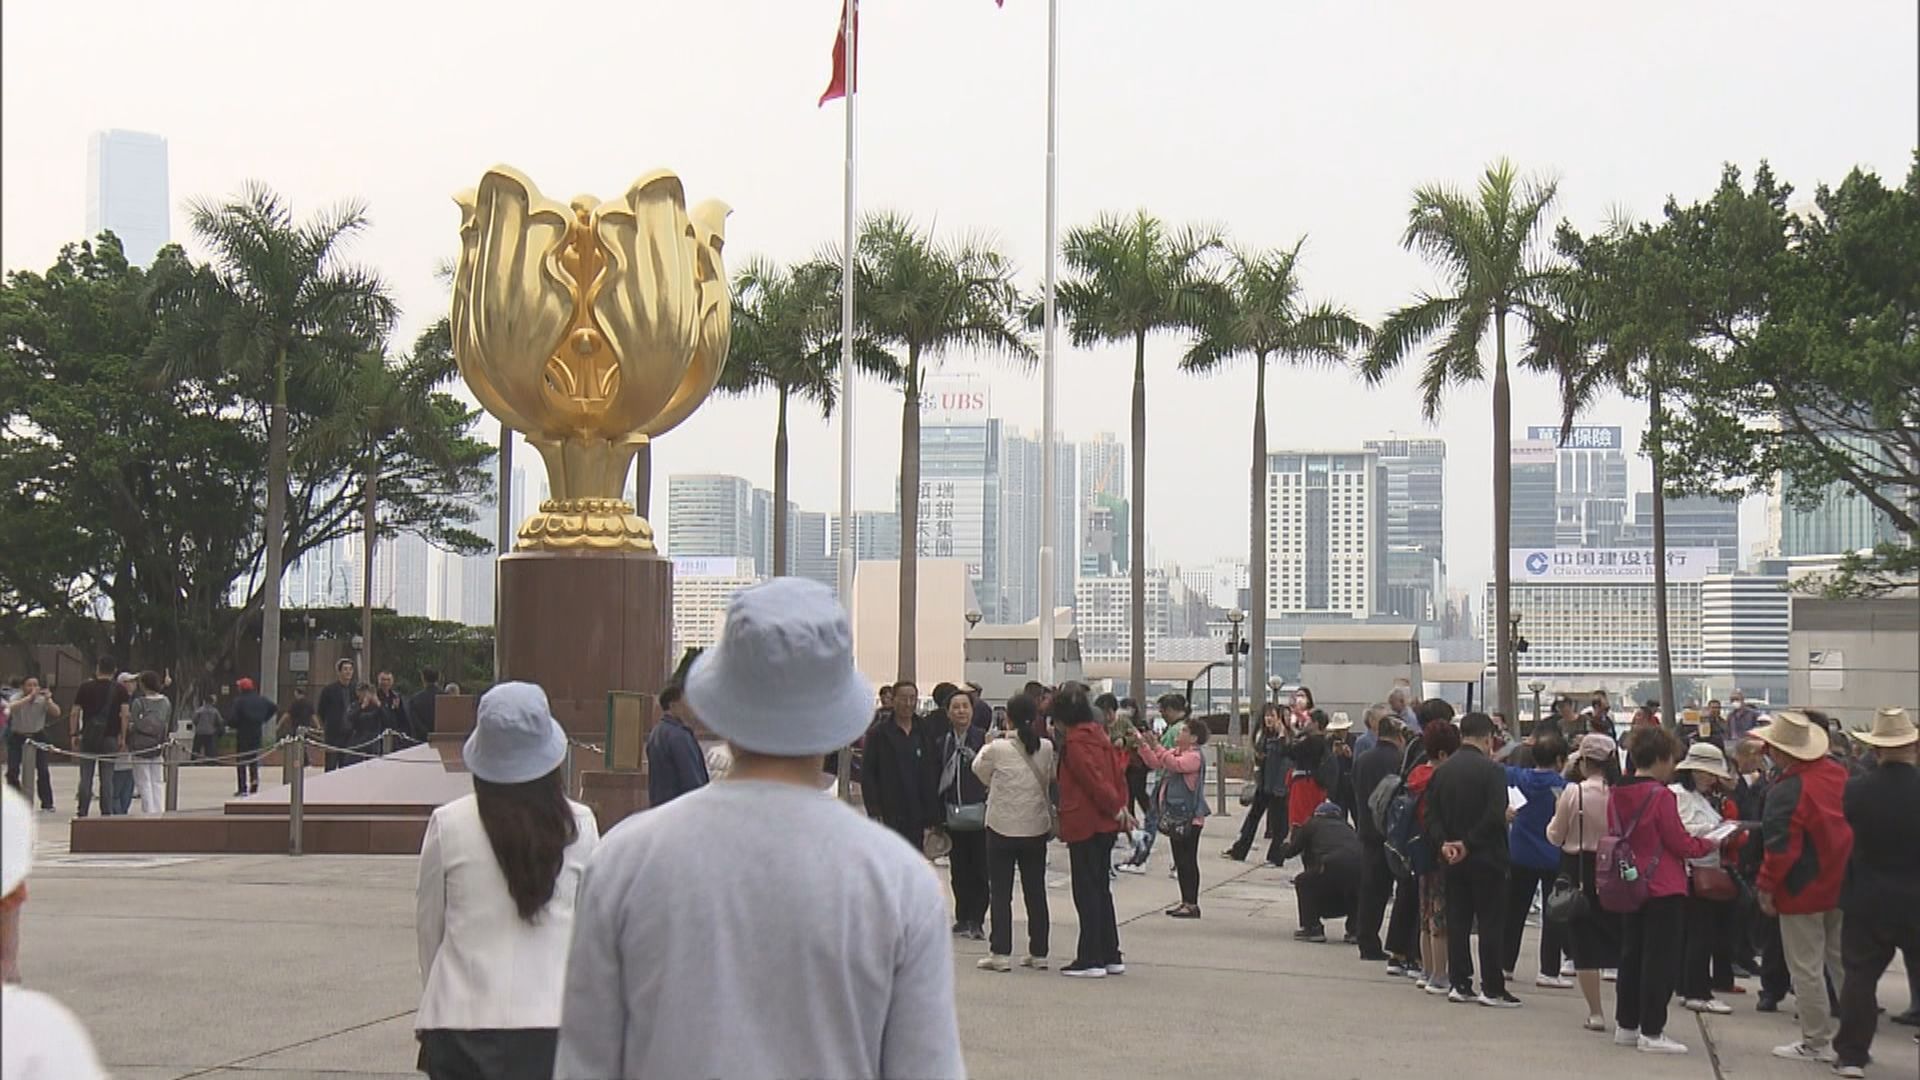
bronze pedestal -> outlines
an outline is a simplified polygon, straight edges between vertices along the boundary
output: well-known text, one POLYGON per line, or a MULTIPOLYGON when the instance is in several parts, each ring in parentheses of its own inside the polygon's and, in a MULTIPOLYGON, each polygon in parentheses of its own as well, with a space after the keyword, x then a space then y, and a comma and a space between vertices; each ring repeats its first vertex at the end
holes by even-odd
POLYGON ((502 679, 540 683, 559 712, 562 702, 583 702, 603 717, 608 691, 657 692, 671 673, 671 564, 653 552, 618 551, 516 551, 497 560, 501 623, 496 629, 501 647, 502 679))

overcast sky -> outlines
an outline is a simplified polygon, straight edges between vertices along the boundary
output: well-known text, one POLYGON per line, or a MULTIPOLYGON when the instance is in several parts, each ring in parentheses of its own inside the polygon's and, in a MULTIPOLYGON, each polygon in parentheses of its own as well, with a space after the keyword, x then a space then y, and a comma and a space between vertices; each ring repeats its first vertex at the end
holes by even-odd
MULTIPOLYGON (((1724 161, 1749 169, 1763 157, 1804 194, 1860 165, 1897 180, 1916 142, 1916 7, 1910 0, 1559 3, 1062 0, 1059 204, 1066 227, 1104 211, 1144 207, 1170 220, 1224 223, 1244 245, 1287 246, 1304 235, 1307 290, 1374 319, 1436 281, 1398 242, 1412 187, 1432 181, 1469 184, 1495 156, 1560 181, 1560 214, 1591 230, 1615 208, 1652 218, 1670 193, 1690 201, 1709 193, 1724 161)), ((727 254, 799 259, 841 235, 842 109, 814 104, 827 78, 839 0, 659 0, 553 9, 497 2, 293 4, 15 0, 4 5, 1 256, 7 269, 40 268, 83 231, 86 136, 110 126, 155 132, 169 139, 175 240, 186 240, 181 202, 261 180, 284 192, 300 213, 351 196, 368 202, 375 227, 352 251, 382 271, 405 310, 406 338, 446 308, 433 267, 458 250, 453 194, 499 161, 525 170, 551 197, 614 196, 655 166, 678 171, 692 201, 719 196, 733 205, 727 254)), ((860 197, 863 207, 900 209, 949 232, 990 232, 1036 283, 1042 270, 1046 3, 1031 0, 870 0, 862 6, 860 197)), ((1158 558, 1197 561, 1244 552, 1252 374, 1244 368, 1202 381, 1177 372, 1178 341, 1149 345, 1149 530, 1158 558)), ((1472 589, 1491 572, 1489 396, 1483 388, 1455 392, 1436 426, 1424 423, 1411 374, 1368 392, 1348 372, 1274 372, 1271 448, 1350 447, 1378 434, 1439 432, 1449 443, 1447 538, 1451 584, 1472 589)), ((719 470, 770 482, 770 402, 717 401, 657 446, 654 475, 719 470)), ((1070 438, 1126 429, 1131 355, 1126 349, 1062 350, 1060 426, 1070 438)), ((870 384, 859 392, 857 504, 890 509, 898 454, 898 392, 870 384)), ((835 429, 801 410, 794 435, 794 496, 809 509, 837 507, 835 429)), ((1015 425, 1039 427, 1039 378, 990 367, 994 411, 1015 425)), ((1556 419, 1552 390, 1543 378, 1517 376, 1515 426, 1556 419)), ((1591 422, 1624 425, 1637 446, 1640 409, 1619 400, 1595 410, 1591 422)), ((1747 544, 1761 519, 1749 506, 1747 544)))

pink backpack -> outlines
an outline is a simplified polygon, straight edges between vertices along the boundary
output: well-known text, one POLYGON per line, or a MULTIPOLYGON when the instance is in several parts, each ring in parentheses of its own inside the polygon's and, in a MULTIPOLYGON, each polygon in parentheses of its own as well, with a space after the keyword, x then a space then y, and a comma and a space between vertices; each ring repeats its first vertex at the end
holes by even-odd
POLYGON ((1638 913, 1647 901, 1651 874, 1660 864, 1657 856, 1644 872, 1637 866, 1637 857, 1628 841, 1643 815, 1657 796, 1657 792, 1648 797, 1623 830, 1618 827, 1615 811, 1615 799, 1610 796, 1608 806, 1608 829, 1596 852, 1595 885, 1602 910, 1618 914, 1638 913))

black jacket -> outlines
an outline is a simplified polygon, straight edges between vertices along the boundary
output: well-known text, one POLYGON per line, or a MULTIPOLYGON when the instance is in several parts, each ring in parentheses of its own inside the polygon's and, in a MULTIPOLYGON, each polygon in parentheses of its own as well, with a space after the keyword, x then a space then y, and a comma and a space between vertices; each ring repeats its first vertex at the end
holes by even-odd
POLYGON ((944 773, 948 759, 961 750, 950 727, 934 739, 935 752, 933 759, 935 797, 941 808, 943 821, 945 805, 971 805, 984 804, 987 797, 987 788, 972 771, 972 762, 984 745, 984 737, 980 727, 969 727, 965 734, 964 749, 956 773, 956 791, 939 791, 939 782, 944 773))
POLYGON ((863 801, 870 816, 899 832, 921 830, 934 823, 939 801, 932 789, 937 782, 936 750, 930 745, 924 724, 917 723, 911 731, 902 731, 889 712, 870 728, 863 743, 862 778, 863 801))
POLYGON ((1384 838, 1374 825, 1368 806, 1374 791, 1388 777, 1398 778, 1405 754, 1404 749, 1389 742, 1381 741, 1354 760, 1353 777, 1355 795, 1358 801, 1355 816, 1359 823, 1358 831, 1362 840, 1373 844, 1384 843, 1384 838))
POLYGON ((439 692, 437 687, 428 686, 416 692, 408 701, 407 710, 413 735, 417 740, 425 741, 433 734, 435 726, 436 701, 439 692))
POLYGON ((1910 764, 1882 764, 1871 772, 1847 783, 1843 811, 1853 831, 1854 844, 1839 905, 1847 918, 1920 920, 1920 771, 1910 764))
POLYGON ((1508 803, 1506 770, 1477 748, 1467 744, 1435 769, 1427 794, 1427 826, 1436 850, 1443 844, 1456 841, 1465 842, 1468 862, 1502 868, 1509 865, 1507 811, 1508 803))
POLYGON ((1350 875, 1357 881, 1361 865, 1361 842, 1353 827, 1343 818, 1327 817, 1316 814, 1294 829, 1279 854, 1281 862, 1296 856, 1304 856, 1305 868, 1335 877, 1350 875))

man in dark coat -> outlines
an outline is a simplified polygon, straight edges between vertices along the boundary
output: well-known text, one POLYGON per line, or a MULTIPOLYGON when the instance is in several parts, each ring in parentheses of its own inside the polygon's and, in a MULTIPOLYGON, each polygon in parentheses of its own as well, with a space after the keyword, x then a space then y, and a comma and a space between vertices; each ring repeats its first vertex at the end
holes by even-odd
POLYGON ((1298 900, 1301 927, 1293 936, 1298 940, 1320 943, 1327 941, 1323 920, 1327 918, 1351 918, 1357 908, 1361 866, 1361 841, 1342 808, 1330 801, 1321 803, 1308 820, 1294 829, 1280 853, 1282 860, 1302 855, 1306 868, 1293 879, 1298 900))
POLYGON ((648 794, 650 807, 658 807, 707 784, 710 778, 703 753, 693 732, 676 713, 676 708, 682 707, 682 688, 676 683, 662 689, 658 699, 663 712, 646 739, 645 752, 648 769, 648 794))
POLYGON ((892 706, 879 717, 865 736, 862 758, 862 796, 869 816, 884 823, 917 848, 922 846, 925 830, 933 821, 933 813, 938 801, 932 790, 938 779, 931 765, 934 755, 916 714, 919 690, 911 681, 895 685, 892 706))
MULTIPOLYGON (((1355 934, 1363 961, 1384 961, 1389 958, 1379 936, 1394 884, 1385 853, 1385 837, 1373 817, 1371 802, 1378 787, 1388 779, 1398 781, 1409 730, 1392 714, 1375 717, 1376 744, 1355 759, 1353 771, 1355 793, 1359 803, 1355 814, 1362 858, 1355 934)), ((1411 950, 1406 943, 1397 942, 1396 955, 1404 955, 1411 950)))

